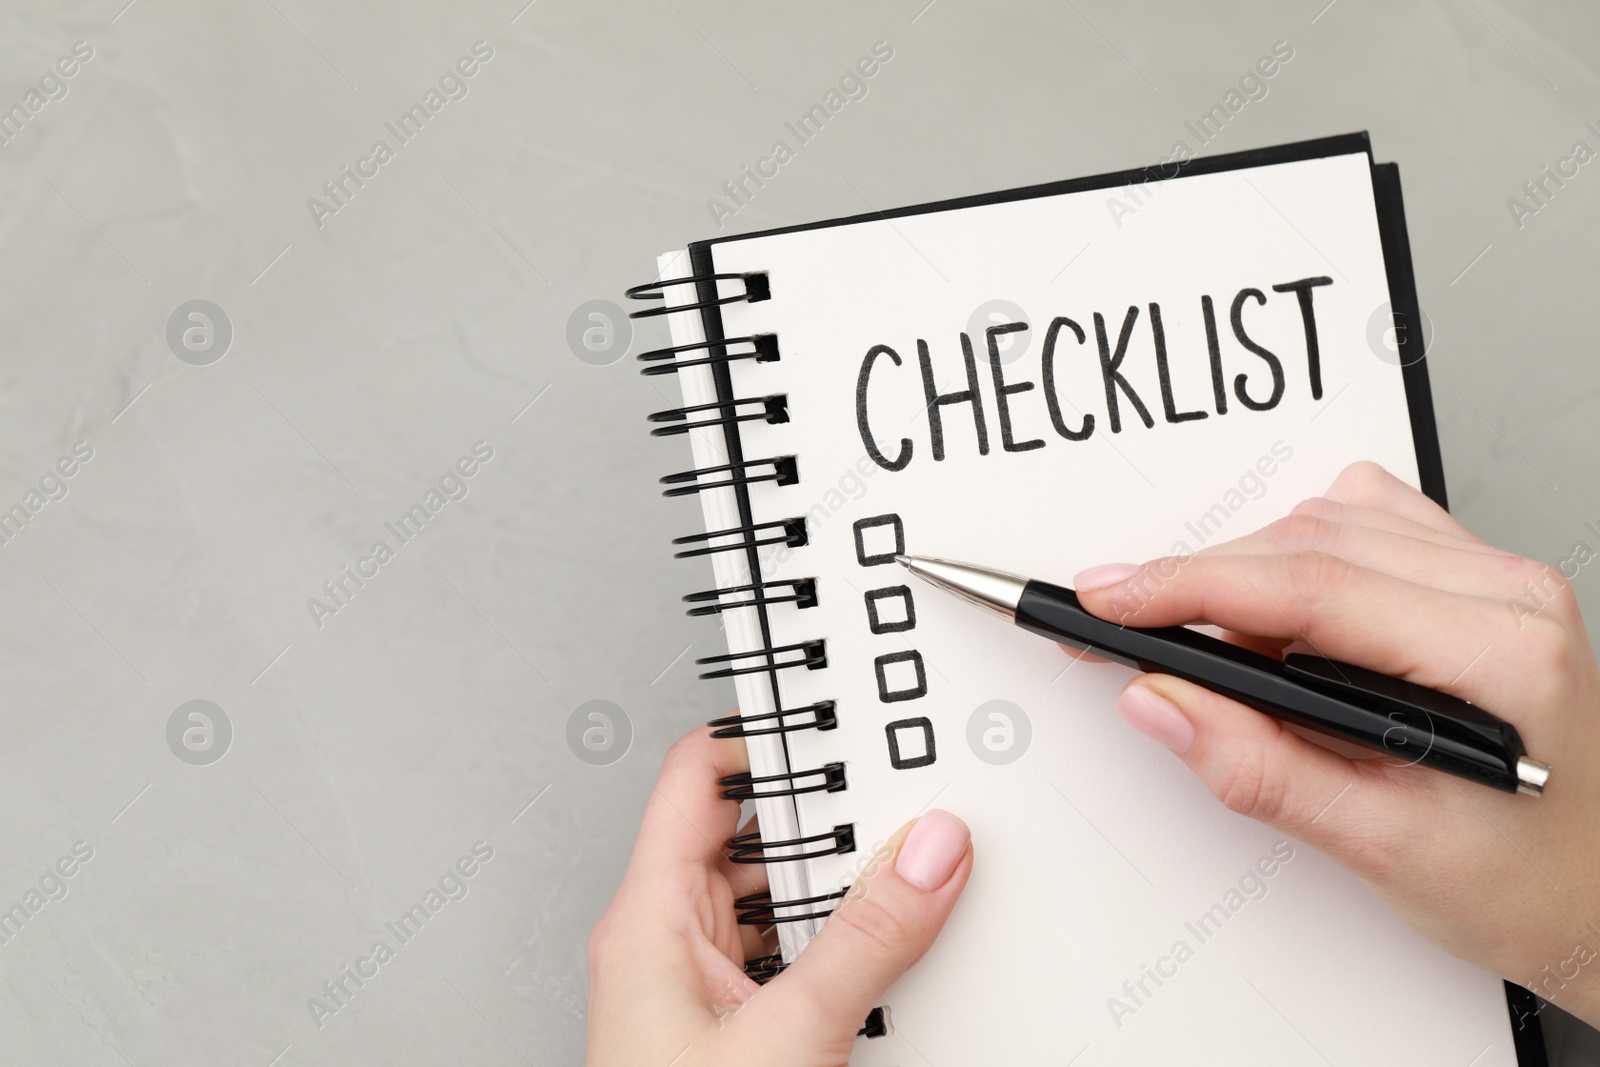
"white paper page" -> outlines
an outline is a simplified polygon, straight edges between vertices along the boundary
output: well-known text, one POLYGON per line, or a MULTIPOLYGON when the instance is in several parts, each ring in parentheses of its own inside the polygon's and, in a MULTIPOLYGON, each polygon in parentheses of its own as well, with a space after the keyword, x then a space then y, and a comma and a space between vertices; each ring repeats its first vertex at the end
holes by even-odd
MULTIPOLYGON (((848 789, 801 798, 802 834, 854 823, 859 851, 813 862, 813 893, 849 883, 884 838, 930 803, 957 812, 973 826, 976 871, 943 936, 919 967, 885 996, 896 1033, 856 1044, 856 1063, 1136 1063, 1509 1065, 1515 1061, 1500 980, 1441 953, 1394 918, 1360 882, 1305 846, 1225 810, 1172 755, 1127 727, 1111 706, 1129 670, 1071 661, 1058 649, 911 580, 899 566, 858 563, 854 522, 897 514, 908 551, 988 564, 1067 585, 1080 567, 1191 550, 1252 531, 1324 489, 1348 462, 1371 458, 1416 485, 1417 469, 1400 368, 1374 353, 1368 330, 1388 299, 1367 156, 1351 155, 1171 180, 1141 189, 1136 210, 1113 212, 1111 189, 716 244, 717 271, 767 271, 773 298, 723 308, 727 335, 777 332, 781 361, 732 364, 736 395, 787 394, 791 422, 744 424, 746 456, 798 455, 800 484, 751 487, 756 522, 807 514, 810 544, 765 555, 769 577, 817 576, 819 606, 773 609, 776 644, 827 638, 828 668, 781 672, 788 706, 836 699, 839 729, 790 736, 796 767, 846 761, 848 789), (1031 323, 1025 352, 1003 364, 1007 383, 1036 383, 1008 396, 1014 441, 1043 440, 1042 448, 1005 451, 983 335, 973 337, 989 450, 979 455, 971 404, 941 405, 946 457, 934 460, 919 368, 917 339, 925 339, 940 394, 967 388, 959 336, 981 305, 999 299, 1017 305, 1031 323), (1149 428, 1120 393, 1121 432, 1111 432, 1093 315, 1101 313, 1113 348, 1130 305, 1139 309, 1121 370, 1155 421, 1149 428), (1095 417, 1087 440, 1067 440, 1054 429, 1040 377, 1046 328, 1062 314, 1086 331, 1086 344, 1062 326, 1054 356, 1055 387, 1068 431, 1095 417), (924 665, 924 697, 882 702, 874 660, 915 650, 924 665), (1246 334, 1282 361, 1283 394, 1270 410, 1251 410, 1234 394, 1234 376, 1247 374, 1246 395, 1262 403, 1273 390, 1267 363, 1236 340, 1230 319, 1236 293, 1256 288, 1239 311, 1246 334), (886 723, 926 718, 937 745, 931 764, 892 769, 886 723), (903 470, 887 471, 867 458, 855 398, 864 356, 877 344, 894 348, 870 369, 866 416, 881 453, 894 460, 906 438, 914 451, 903 470), (1313 400, 1299 298, 1271 287, 1312 277, 1332 279, 1313 291, 1323 395, 1313 400), (916 626, 900 632, 872 633, 865 594, 909 585, 916 626), (1170 423, 1158 385, 1149 306, 1160 304, 1175 410, 1207 416, 1170 423), (1228 410, 1216 411, 1200 295, 1213 297, 1228 410)), ((922 728, 901 731, 903 761, 917 756, 922 728)), ((892 596, 880 601, 884 622, 902 617, 892 596)), ((891 688, 912 666, 886 666, 891 688)))

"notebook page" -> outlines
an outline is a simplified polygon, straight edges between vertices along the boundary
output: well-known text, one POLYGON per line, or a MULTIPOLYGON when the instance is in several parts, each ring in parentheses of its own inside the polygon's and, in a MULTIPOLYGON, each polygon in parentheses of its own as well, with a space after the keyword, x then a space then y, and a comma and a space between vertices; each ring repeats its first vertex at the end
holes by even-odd
POLYGON ((750 487, 756 522, 806 515, 809 544, 764 554, 768 577, 817 577, 819 606, 773 612, 775 644, 827 638, 828 667, 780 673, 787 705, 837 700, 839 728, 791 735, 796 767, 846 761, 848 789, 800 798, 802 834, 853 822, 860 850, 811 863, 813 893, 850 883, 882 840, 929 804, 956 811, 973 827, 976 871, 944 934, 920 966, 886 995, 895 1034, 857 1043, 855 1063, 1000 1062, 1318 1064, 1515 1062, 1500 980, 1440 953, 1393 917, 1361 883, 1306 846, 1223 809, 1174 757, 1126 726, 1111 705, 1130 671, 1114 664, 1076 664, 1057 648, 913 581, 886 557, 898 548, 984 564, 1066 584, 1085 565, 1187 552, 1250 532, 1324 489, 1348 462, 1371 458, 1416 485, 1417 467, 1400 368, 1378 354, 1388 299, 1367 155, 1355 154, 1099 190, 714 244, 716 271, 767 271, 773 298, 722 309, 727 335, 777 332, 781 361, 732 364, 736 395, 787 394, 790 422, 744 424, 747 454, 799 456, 799 485, 750 487), (984 328, 1023 319, 1029 329, 995 336, 1006 394, 1000 403, 984 328), (952 396, 969 388, 960 334, 971 335, 978 403, 952 396), (937 425, 925 399, 919 342, 924 342, 936 395, 937 425), (1210 296, 1221 375, 1213 376, 1203 296, 1210 296), (1319 348, 1315 375, 1307 341, 1308 303, 1319 348), (1156 356, 1159 317, 1167 373, 1156 356))

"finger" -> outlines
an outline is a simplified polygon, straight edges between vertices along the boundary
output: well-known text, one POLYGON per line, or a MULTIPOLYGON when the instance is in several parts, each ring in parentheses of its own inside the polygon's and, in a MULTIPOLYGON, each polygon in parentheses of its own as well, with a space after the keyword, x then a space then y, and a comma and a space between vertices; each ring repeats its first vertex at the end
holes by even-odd
POLYGON ((740 926, 742 945, 744 954, 743 963, 773 955, 779 951, 776 925, 762 927, 740 926))
POLYGON ((1464 536, 1427 525, 1390 511, 1346 503, 1324 496, 1308 498, 1297 503, 1291 510, 1291 514, 1310 514, 1323 518, 1414 537, 1419 539, 1468 551, 1495 553, 1499 550, 1468 533, 1464 536))
POLYGON ((927 951, 944 924, 967 880, 973 862, 969 831, 964 821, 937 808, 899 830, 879 852, 806 949, 741 1014, 739 1022, 783 1046, 811 1050, 819 1062, 845 1062, 863 1021, 891 984, 927 951))
POLYGON ((628 870, 628 877, 660 875, 671 869, 692 866, 712 867, 722 859, 724 842, 735 830, 740 809, 739 802, 725 799, 716 783, 719 778, 749 769, 747 753, 743 742, 712 738, 708 727, 700 727, 683 736, 669 749, 647 805, 628 870))
POLYGON ((1092 663, 1105 663, 1110 661, 1091 653, 1067 644, 1058 642, 1058 646, 1070 657, 1074 660, 1092 663))
MULTIPOLYGON (((628 865, 614 898, 594 928, 590 940, 591 976, 624 999, 640 1002, 651 997, 701 998, 701 991, 684 986, 685 976, 711 973, 704 952, 713 951, 727 958, 741 952, 742 935, 734 921, 728 884, 717 874, 724 841, 735 828, 739 803, 722 798, 715 779, 748 768, 745 746, 711 738, 708 728, 699 728, 680 738, 667 753, 645 811, 628 865), (704 915, 697 905, 709 899, 717 905, 704 915), (684 930, 700 929, 699 937, 684 937, 684 930)), ((736 958, 726 962, 737 973, 736 958)))
POLYGON ((1347 661, 1452 693, 1493 710, 1515 709, 1524 703, 1518 672, 1467 670, 1495 641, 1515 635, 1514 620, 1503 603, 1433 589, 1384 575, 1319 551, 1279 555, 1234 555, 1167 557, 1142 566, 1107 565, 1084 572, 1076 578, 1079 603, 1098 617, 1132 626, 1161 626, 1204 622, 1261 636, 1303 640, 1321 656, 1347 661))
POLYGON ((1128 683, 1118 701, 1118 710, 1135 729, 1171 748, 1229 810, 1265 823, 1316 848, 1360 874, 1377 874, 1387 849, 1404 842, 1415 827, 1426 825, 1427 791, 1408 788, 1407 768, 1379 759, 1352 760, 1307 741, 1273 719, 1197 685, 1165 675, 1144 675, 1128 683))
POLYGON ((1322 551, 1381 574, 1388 574, 1409 582, 1451 592, 1497 599, 1524 595, 1521 586, 1527 575, 1526 560, 1508 553, 1454 547, 1400 533, 1351 524, 1297 511, 1252 533, 1205 552, 1215 555, 1264 555, 1322 551))
POLYGON ((1378 464, 1370 461, 1359 461, 1348 466, 1337 476, 1325 496, 1336 501, 1391 512, 1450 535, 1483 543, 1426 495, 1396 477, 1378 464))

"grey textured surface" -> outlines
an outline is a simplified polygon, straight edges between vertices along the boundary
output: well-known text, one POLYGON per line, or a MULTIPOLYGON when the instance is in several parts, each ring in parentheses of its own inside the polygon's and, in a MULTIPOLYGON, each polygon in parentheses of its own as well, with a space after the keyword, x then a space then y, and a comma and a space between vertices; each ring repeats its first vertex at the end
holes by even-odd
MULTIPOLYGON (((676 735, 727 706, 732 691, 695 681, 691 659, 720 650, 715 623, 683 619, 677 596, 705 584, 707 567, 670 560, 667 538, 699 526, 694 500, 663 501, 655 477, 687 465, 687 447, 648 439, 642 417, 676 396, 631 365, 580 360, 567 342, 573 311, 651 277, 655 252, 718 232, 708 204, 880 39, 895 58, 725 226, 750 230, 1155 162, 1279 40, 1296 54, 1205 150, 1227 151, 1364 128, 1402 171, 1452 506, 1467 524, 1498 545, 1556 562, 1600 515, 1593 451, 1598 406, 1590 324, 1600 180, 1590 163, 1519 229, 1506 200, 1581 139, 1600 146, 1600 8, 1575 2, 1016 3, 608 4, 556 0, 419 4, 33 2, 0 13, 0 107, 25 97, 78 40, 94 53, 0 150, 0 507, 19 502, 79 440, 94 453, 0 552, 0 650, 7 682, 0 764, 0 903, 19 902, 78 840, 94 853, 0 952, 0 1062, 23 1064, 207 1064, 576 1063, 583 1052, 586 934, 617 882, 661 752, 676 735), (451 900, 337 1011, 317 1019, 307 1004, 442 880, 451 900), (176 359, 166 337, 173 310, 196 298, 215 302, 232 322, 231 348, 208 366, 176 359), (580 761, 566 740, 575 708, 612 700, 632 722, 631 748, 605 767, 580 761), (197 766, 169 748, 169 718, 197 698, 220 706, 234 730, 224 758, 197 766), (385 130, 480 40, 494 52, 407 144, 385 130), (408 544, 385 531, 481 440, 494 450, 408 544), (320 226, 306 203, 382 138, 395 153, 320 226), (336 612, 316 620, 306 603, 383 538, 396 552, 336 612), (476 846, 494 855, 459 880, 446 873, 476 846)), ((1582 1030, 1554 1034, 1562 1065, 1597 1062, 1582 1030)), ((1600 615, 1600 582, 1585 570, 1575 584, 1590 615, 1600 615)))

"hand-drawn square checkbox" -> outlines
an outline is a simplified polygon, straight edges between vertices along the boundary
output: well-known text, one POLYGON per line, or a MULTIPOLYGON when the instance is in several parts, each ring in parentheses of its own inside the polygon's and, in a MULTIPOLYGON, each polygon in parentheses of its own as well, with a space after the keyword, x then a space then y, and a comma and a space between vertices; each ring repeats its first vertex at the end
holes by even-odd
POLYGON ((933 728, 930 720, 926 717, 915 717, 891 722, 885 726, 889 749, 891 766, 895 769, 909 769, 931 765, 936 761, 936 749, 933 728))
POLYGON ((908 586, 900 585, 867 591, 864 596, 869 619, 869 628, 874 635, 907 631, 915 627, 916 619, 912 593, 908 586))
POLYGON ((895 563, 895 556, 905 553, 904 531, 901 519, 897 514, 890 513, 858 520, 853 525, 856 552, 859 565, 866 567, 895 563))
POLYGON ((922 658, 918 650, 882 654, 874 659, 874 665, 880 701, 888 703, 918 699, 927 693, 926 678, 922 658))

